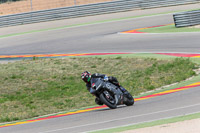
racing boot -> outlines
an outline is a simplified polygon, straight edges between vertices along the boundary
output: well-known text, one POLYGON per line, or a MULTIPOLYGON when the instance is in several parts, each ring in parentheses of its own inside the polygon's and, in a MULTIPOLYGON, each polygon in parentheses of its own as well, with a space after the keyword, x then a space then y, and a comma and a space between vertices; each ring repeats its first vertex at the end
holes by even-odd
POLYGON ((128 91, 123 87, 119 85, 120 90, 124 93, 128 91))
POLYGON ((123 92, 124 96, 128 98, 129 99, 133 98, 132 97, 130 94, 124 87, 120 86, 120 90, 123 92))

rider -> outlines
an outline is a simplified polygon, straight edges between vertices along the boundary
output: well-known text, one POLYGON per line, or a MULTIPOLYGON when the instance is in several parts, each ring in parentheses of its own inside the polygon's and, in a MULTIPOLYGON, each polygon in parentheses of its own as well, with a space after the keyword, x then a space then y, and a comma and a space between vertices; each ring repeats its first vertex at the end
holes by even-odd
MULTIPOLYGON (((91 81, 92 78, 101 78, 105 80, 103 81, 108 81, 112 83, 118 87, 120 88, 123 93, 127 93, 127 90, 121 86, 120 85, 118 81, 115 77, 109 76, 109 77, 103 74, 95 73, 91 75, 90 72, 86 71, 82 73, 81 76, 82 80, 86 83, 86 86, 88 90, 92 95, 95 90, 90 86, 92 86, 90 81, 91 81)), ((96 97, 95 102, 100 105, 104 105, 103 104, 99 99, 100 98, 96 97)))

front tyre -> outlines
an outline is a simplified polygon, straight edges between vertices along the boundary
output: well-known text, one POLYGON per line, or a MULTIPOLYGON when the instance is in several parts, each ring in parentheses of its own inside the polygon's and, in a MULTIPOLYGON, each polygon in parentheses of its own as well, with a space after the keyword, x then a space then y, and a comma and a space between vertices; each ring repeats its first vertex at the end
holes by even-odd
POLYGON ((116 102, 113 103, 109 101, 109 100, 104 93, 101 93, 100 96, 99 96, 101 101, 110 108, 113 109, 115 109, 117 107, 116 102))

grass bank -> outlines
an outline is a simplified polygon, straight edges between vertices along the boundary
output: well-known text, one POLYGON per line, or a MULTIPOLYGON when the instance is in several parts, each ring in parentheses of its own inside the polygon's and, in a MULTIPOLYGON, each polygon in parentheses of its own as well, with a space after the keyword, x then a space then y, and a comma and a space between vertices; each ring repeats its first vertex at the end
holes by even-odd
POLYGON ((130 91, 132 95, 137 95, 143 92, 151 90, 171 83, 178 82, 195 75, 194 70, 197 66, 188 59, 179 58, 167 60, 161 60, 153 58, 114 57, 110 58, 94 57, 96 58, 86 57, 82 58, 47 59, 38 59, 19 61, 6 64, 0 64, 0 115, 0 122, 4 122, 18 120, 35 117, 42 115, 63 111, 94 105, 94 98, 86 89, 85 85, 81 80, 80 75, 83 71, 88 70, 92 73, 96 72, 114 76, 118 78, 121 84, 130 91))

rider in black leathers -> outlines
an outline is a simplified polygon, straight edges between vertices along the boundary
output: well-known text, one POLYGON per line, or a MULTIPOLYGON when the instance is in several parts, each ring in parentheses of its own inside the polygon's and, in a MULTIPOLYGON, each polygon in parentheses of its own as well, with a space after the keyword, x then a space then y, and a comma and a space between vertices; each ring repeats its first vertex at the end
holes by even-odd
MULTIPOLYGON (((82 80, 86 83, 86 86, 88 90, 92 95, 95 90, 92 88, 91 81, 92 78, 101 78, 106 81, 108 81, 119 87, 124 94, 127 93, 127 90, 121 86, 120 85, 117 79, 117 78, 110 76, 109 77, 103 74, 95 73, 91 75, 90 72, 86 71, 82 73, 81 76, 82 80)), ((95 102, 99 105, 103 105, 103 104, 98 97, 96 97, 95 102)))

